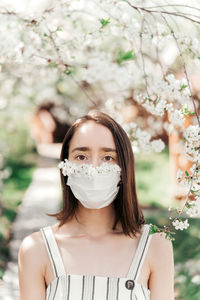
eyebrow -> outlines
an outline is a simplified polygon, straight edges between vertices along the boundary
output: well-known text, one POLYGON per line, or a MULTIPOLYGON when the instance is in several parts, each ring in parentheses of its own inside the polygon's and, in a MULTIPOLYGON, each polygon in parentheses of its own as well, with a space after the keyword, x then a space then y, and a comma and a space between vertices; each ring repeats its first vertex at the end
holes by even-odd
MULTIPOLYGON (((72 152, 79 151, 89 151, 92 149, 88 147, 77 147, 73 149, 72 152)), ((115 152, 116 153, 117 152, 116 149, 111 148, 107 147, 103 147, 99 149, 102 150, 106 152, 115 152)))

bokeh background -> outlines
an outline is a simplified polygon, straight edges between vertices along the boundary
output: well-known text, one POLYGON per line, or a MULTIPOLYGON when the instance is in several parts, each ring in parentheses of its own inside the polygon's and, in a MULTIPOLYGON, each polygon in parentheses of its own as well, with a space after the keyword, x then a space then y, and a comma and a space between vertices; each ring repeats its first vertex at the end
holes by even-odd
MULTIPOLYGON (((194 111, 193 100, 198 116, 200 111, 200 5, 198 1, 182 1, 180 6, 174 1, 129 1, 137 8, 123 6, 122 1, 64 1, 7 1, 2 0, 0 6, 0 130, 0 299, 18 299, 17 257, 19 245, 25 236, 48 224, 52 224, 57 221, 45 214, 58 211, 62 204, 58 166, 62 140, 69 126, 78 118, 92 109, 99 109, 111 115, 126 129, 132 143, 135 159, 136 177, 138 197, 146 218, 146 222, 162 226, 169 224, 169 205, 181 209, 185 202, 188 188, 178 183, 176 175, 178 170, 191 172, 192 162, 185 153, 183 135, 189 126, 198 126, 196 114, 174 114, 170 108, 172 103, 176 110, 194 111), (152 99, 147 104, 140 99, 152 99), (189 91, 187 79, 192 83, 189 91), (146 8, 149 12, 141 9, 146 8)), ((175 264, 175 291, 177 300, 200 300, 200 243, 199 216, 189 218, 190 227, 186 230, 177 230, 173 243, 175 264)))

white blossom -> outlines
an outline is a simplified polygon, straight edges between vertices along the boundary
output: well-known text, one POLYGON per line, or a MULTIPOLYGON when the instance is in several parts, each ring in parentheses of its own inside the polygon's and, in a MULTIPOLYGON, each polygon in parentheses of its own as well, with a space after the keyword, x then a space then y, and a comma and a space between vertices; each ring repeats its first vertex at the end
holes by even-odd
POLYGON ((191 217, 199 217, 200 215, 200 196, 196 196, 194 201, 188 201, 188 203, 189 203, 191 207, 187 209, 186 213, 191 217))
POLYGON ((173 125, 177 125, 182 126, 184 121, 184 117, 183 113, 179 110, 176 109, 175 111, 170 113, 170 121, 171 121, 173 125))
POLYGON ((176 176, 176 180, 178 180, 182 179, 183 173, 183 171, 179 169, 178 168, 176 176))
POLYGON ((187 127, 186 131, 184 133, 184 137, 189 140, 195 142, 199 142, 200 144, 200 128, 196 125, 189 125, 191 126, 187 127))
POLYGON ((152 147, 155 152, 161 152, 165 147, 165 146, 164 142, 160 139, 159 140, 155 140, 151 142, 152 147))
POLYGON ((183 222, 184 221, 179 221, 178 219, 172 222, 172 223, 176 230, 180 230, 187 229, 189 226, 188 219, 187 219, 183 222))
POLYGON ((167 103, 169 104, 166 104, 165 108, 166 106, 166 110, 170 112, 174 110, 173 108, 173 104, 171 103, 167 103))
POLYGON ((191 279, 191 282, 198 285, 200 284, 200 274, 198 274, 194 275, 191 279))
POLYGON ((198 169, 197 164, 193 164, 191 168, 190 169, 190 170, 193 175, 194 170, 196 172, 198 172, 198 169))
POLYGON ((172 211, 173 209, 172 205, 171 207, 170 205, 168 208, 168 211, 172 211))
POLYGON ((104 162, 99 166, 95 167, 94 168, 92 164, 89 164, 85 163, 79 164, 72 162, 71 162, 67 159, 64 159, 64 161, 61 161, 58 165, 59 168, 62 169, 62 173, 64 176, 68 176, 74 174, 81 177, 82 176, 88 177, 90 178, 97 174, 102 174, 102 175, 110 173, 120 173, 121 169, 119 166, 119 165, 111 163, 104 162))

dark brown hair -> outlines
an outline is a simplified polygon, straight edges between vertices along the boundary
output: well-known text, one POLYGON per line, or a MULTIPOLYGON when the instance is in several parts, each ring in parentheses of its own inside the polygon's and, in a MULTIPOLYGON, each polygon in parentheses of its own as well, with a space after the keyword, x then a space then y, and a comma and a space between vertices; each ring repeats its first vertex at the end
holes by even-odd
MULTIPOLYGON (((113 136, 117 151, 118 163, 121 168, 121 178, 122 182, 117 196, 114 201, 115 217, 115 221, 112 228, 114 230, 119 220, 121 222, 122 228, 125 235, 133 234, 135 236, 138 231, 140 233, 141 226, 145 223, 145 220, 140 206, 138 202, 136 189, 134 156, 129 138, 121 126, 113 119, 105 113, 98 111, 93 111, 90 113, 80 118, 70 127, 65 136, 63 142, 60 158, 61 161, 68 157, 69 144, 74 134, 79 127, 86 122, 91 120, 108 128, 111 132, 113 136)), ((59 226, 61 226, 73 217, 78 206, 78 201, 74 196, 69 186, 66 185, 67 180, 67 176, 63 176, 62 171, 60 171, 63 197, 63 206, 60 212, 50 215, 56 217, 60 222, 59 226)))

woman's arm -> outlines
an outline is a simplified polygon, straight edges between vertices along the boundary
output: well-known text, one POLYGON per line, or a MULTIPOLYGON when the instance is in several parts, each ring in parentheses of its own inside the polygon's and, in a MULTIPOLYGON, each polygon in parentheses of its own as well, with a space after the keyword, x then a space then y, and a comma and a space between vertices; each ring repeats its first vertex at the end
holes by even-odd
POLYGON ((41 235, 38 231, 24 238, 21 244, 18 255, 18 270, 19 276, 20 296, 20 300, 45 300, 45 296, 44 265, 44 252, 42 246, 41 239, 41 235))
POLYGON ((157 233, 152 235, 152 240, 150 246, 150 267, 151 273, 149 281, 149 287, 151 291, 151 300, 174 300, 174 262, 173 249, 172 242, 164 238, 164 234, 161 235, 157 233))

